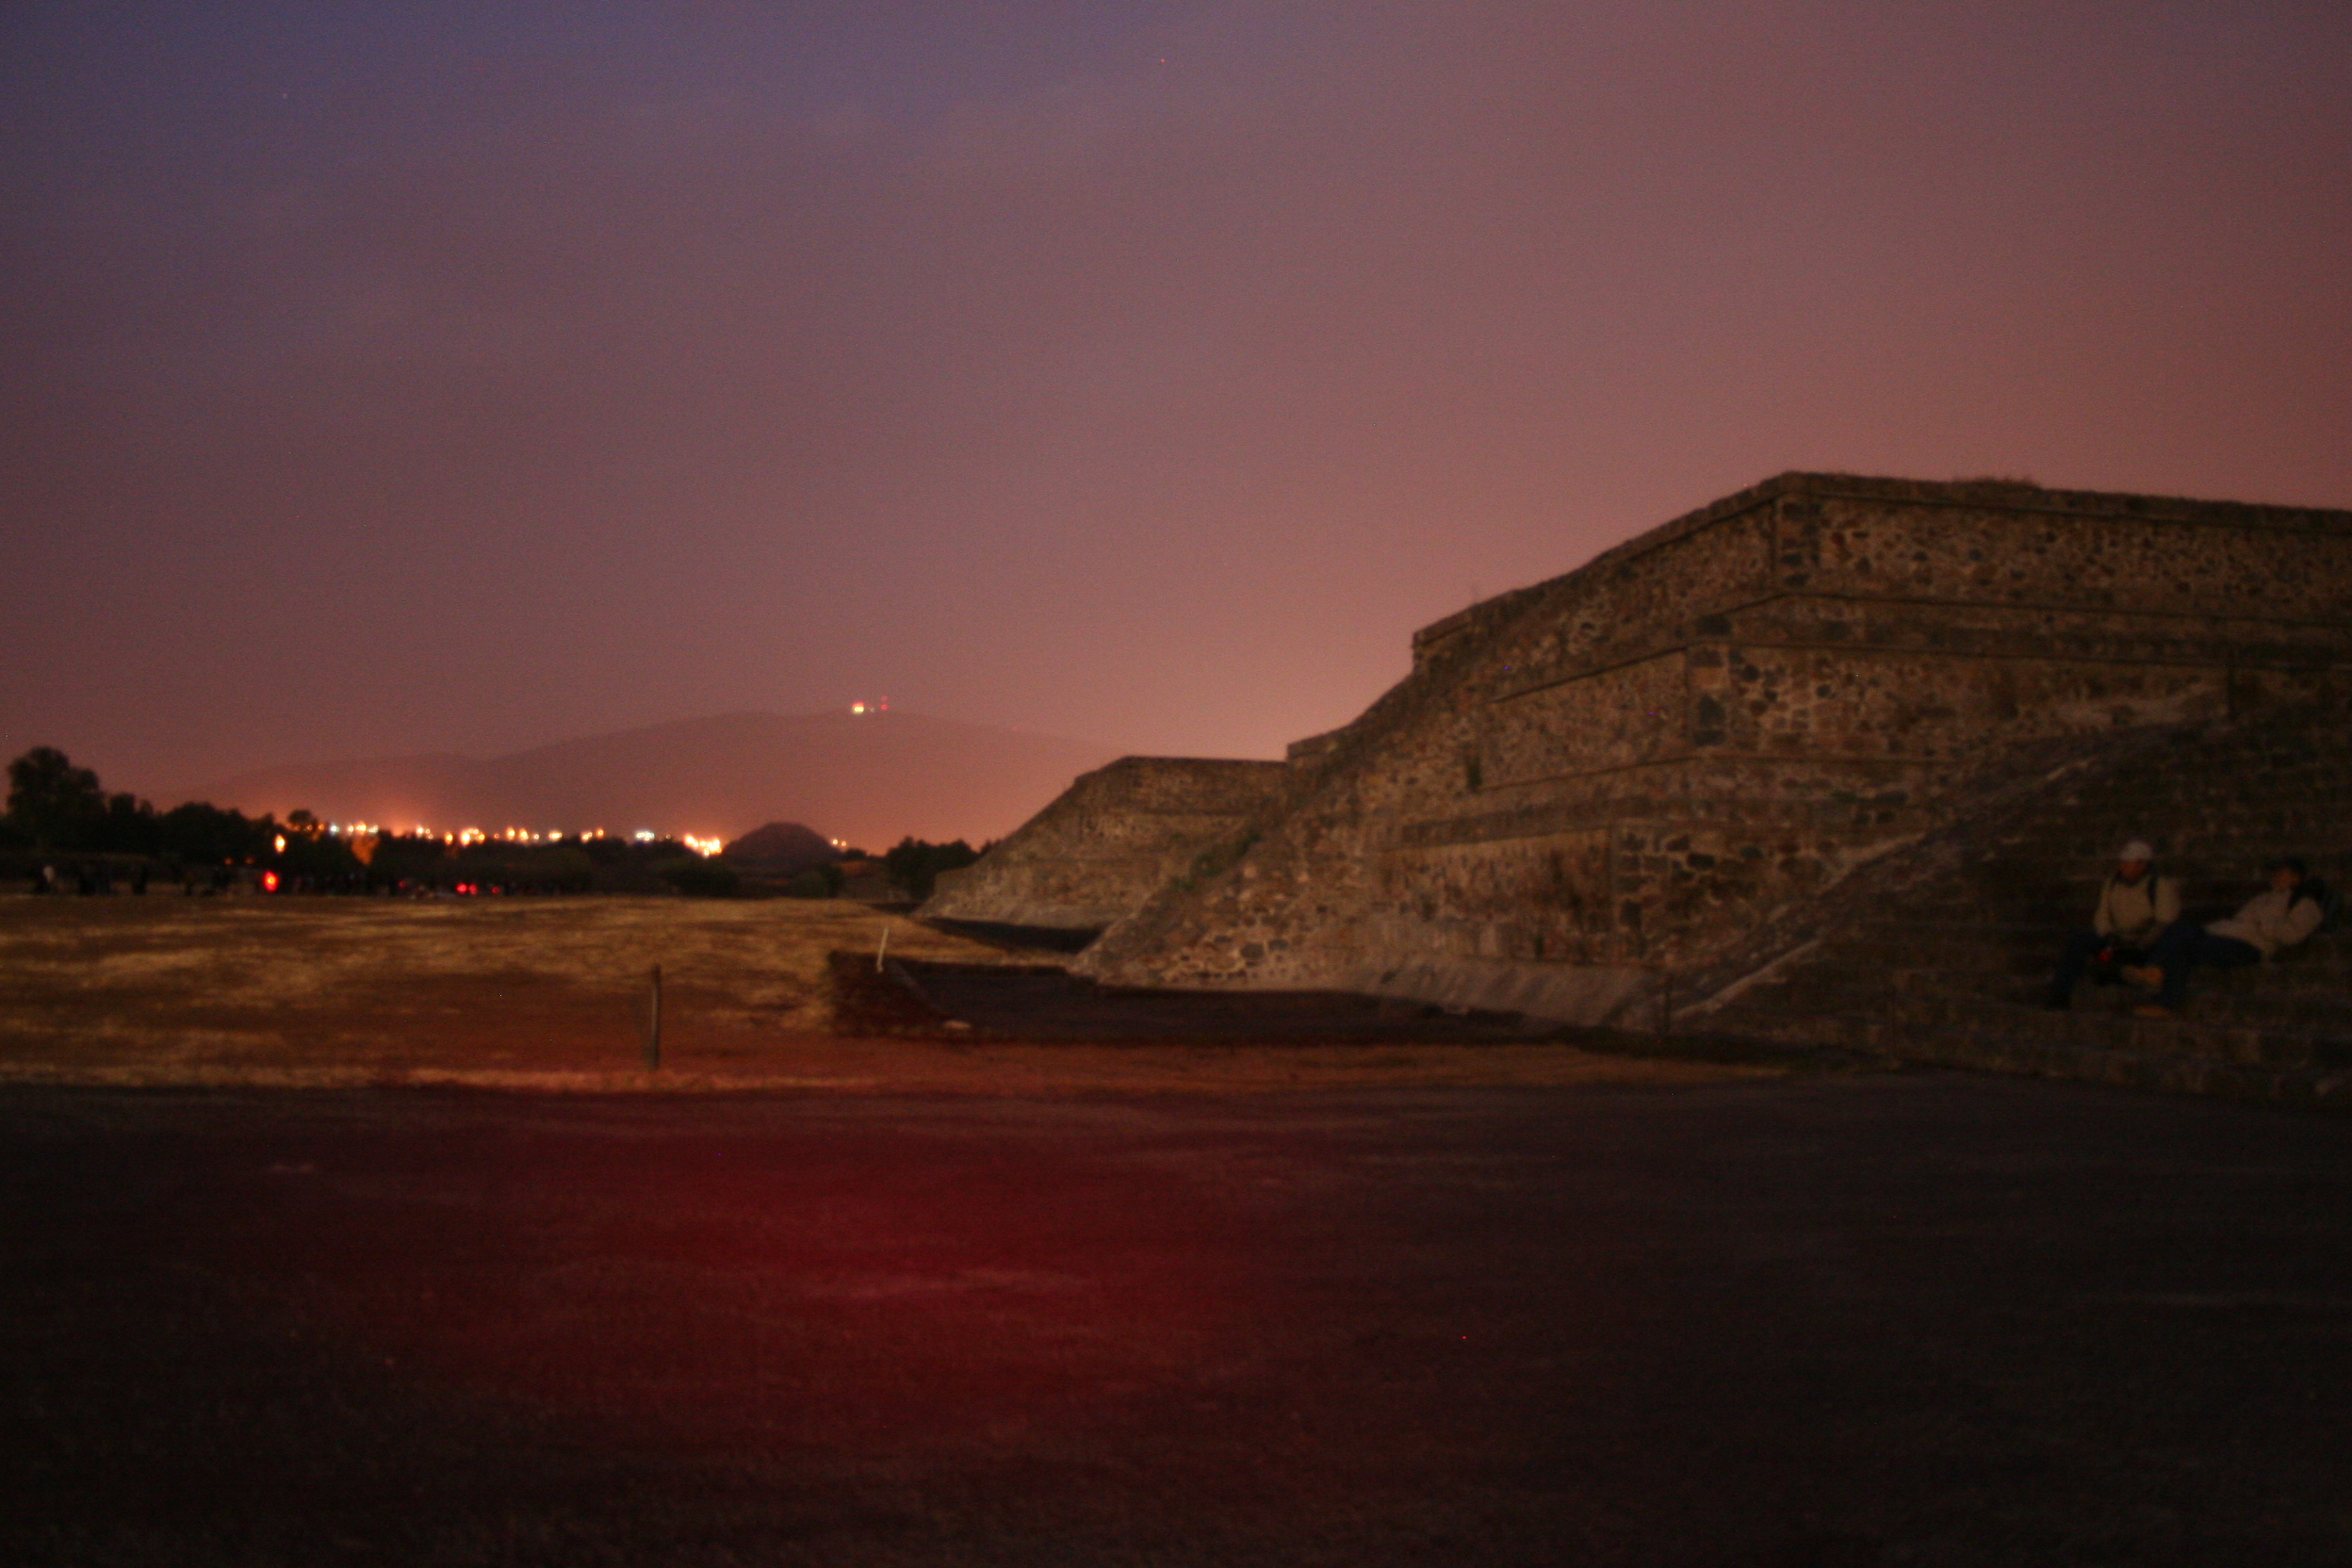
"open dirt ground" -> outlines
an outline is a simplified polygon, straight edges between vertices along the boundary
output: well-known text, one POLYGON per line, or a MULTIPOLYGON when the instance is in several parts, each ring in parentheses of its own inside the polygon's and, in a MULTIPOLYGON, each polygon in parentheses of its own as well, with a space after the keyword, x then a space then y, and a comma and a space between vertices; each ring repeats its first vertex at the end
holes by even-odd
POLYGON ((1485 1038, 1445 1028, 1320 1040, 1277 1009, 1262 1040, 1225 1016, 1212 1034, 1105 1046, 1057 1036, 1027 1040, 1000 1008, 988 1039, 843 1038, 830 1028, 826 955, 874 952, 888 924, 891 956, 969 967, 1008 962, 999 950, 845 902, 640 899, 38 898, 0 897, 0 1082, 133 1086, 461 1085, 525 1089, 697 1091, 752 1088, 977 1093, 1280 1089, 1298 1087, 1710 1081, 1760 1070, 1597 1054, 1555 1042, 1485 1038), (663 972, 662 1070, 643 1070, 643 1021, 651 968, 663 972))

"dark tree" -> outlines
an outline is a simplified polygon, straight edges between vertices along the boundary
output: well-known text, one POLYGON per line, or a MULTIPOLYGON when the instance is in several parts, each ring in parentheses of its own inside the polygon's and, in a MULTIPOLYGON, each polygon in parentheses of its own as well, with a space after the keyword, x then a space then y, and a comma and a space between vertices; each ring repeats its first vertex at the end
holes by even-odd
POLYGON ((148 856, 157 852, 160 841, 159 823, 152 803, 124 792, 106 796, 104 819, 96 826, 94 847, 116 853, 148 856))
POLYGON ((275 857, 278 868, 291 875, 309 878, 316 884, 340 883, 347 885, 364 878, 364 867, 344 839, 320 834, 311 835, 289 833, 286 850, 275 857))
POLYGON ((803 899, 825 899, 838 896, 844 883, 844 874, 838 865, 828 863, 802 871, 789 879, 782 890, 786 897, 803 899))
POLYGON ((189 863, 219 865, 226 861, 256 858, 268 852, 275 832, 268 818, 250 820, 236 810, 217 808, 205 803, 188 803, 174 808, 155 820, 156 841, 161 851, 189 863))
POLYGON ((419 834, 400 835, 387 832, 380 835, 368 866, 369 880, 378 885, 388 886, 405 883, 420 886, 432 885, 450 877, 455 861, 454 852, 440 840, 419 834))
POLYGON ((11 820, 41 846, 77 850, 98 836, 107 815, 107 802, 94 770, 75 767, 61 750, 39 745, 8 765, 10 787, 7 808, 11 820))
POLYGON ((656 874, 681 893, 698 897, 729 897, 741 892, 741 879, 732 868, 716 859, 691 854, 659 862, 653 868, 656 874))
POLYGON ((919 902, 931 896, 940 872, 960 869, 974 862, 981 855, 961 839, 939 845, 909 837, 905 838, 883 857, 885 874, 890 882, 919 902))

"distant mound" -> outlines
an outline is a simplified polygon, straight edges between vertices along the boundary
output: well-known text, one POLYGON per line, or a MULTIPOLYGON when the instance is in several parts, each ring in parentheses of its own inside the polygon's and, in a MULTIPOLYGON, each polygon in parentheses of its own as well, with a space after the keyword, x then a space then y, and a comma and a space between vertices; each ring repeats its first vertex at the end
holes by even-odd
POLYGON ((825 832, 876 850, 909 835, 936 841, 1000 838, 1059 793, 1077 776, 1110 760, 1109 750, 1084 743, 907 713, 779 715, 743 711, 572 740, 488 760, 435 755, 289 765, 258 770, 188 790, 179 796, 261 813, 306 808, 327 820, 446 830, 469 826, 630 832, 642 828, 734 839, 763 824, 820 824, 825 832))
POLYGON ((728 843, 722 853, 726 861, 769 875, 787 876, 840 859, 840 854, 825 838, 799 823, 771 822, 728 843))

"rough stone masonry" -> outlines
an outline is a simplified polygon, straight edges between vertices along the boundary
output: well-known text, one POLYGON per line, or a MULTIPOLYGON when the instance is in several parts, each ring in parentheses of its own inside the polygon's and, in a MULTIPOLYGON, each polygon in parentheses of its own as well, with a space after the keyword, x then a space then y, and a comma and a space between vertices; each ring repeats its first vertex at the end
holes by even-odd
POLYGON ((1789 472, 1664 524, 1564 576, 1482 603, 1414 634, 1413 672, 1348 727, 1293 744, 1286 765, 1132 758, 1088 776, 958 880, 925 912, 1019 923, 1108 926, 1075 966, 1103 982, 1170 986, 1347 988, 1592 1023, 1628 1015, 1681 969, 1706 962, 1770 914, 1940 823, 1939 803, 2009 751, 2054 738, 2212 717, 2341 687, 2352 663, 2352 513, 2056 490, 2008 482, 1934 482, 1789 472))

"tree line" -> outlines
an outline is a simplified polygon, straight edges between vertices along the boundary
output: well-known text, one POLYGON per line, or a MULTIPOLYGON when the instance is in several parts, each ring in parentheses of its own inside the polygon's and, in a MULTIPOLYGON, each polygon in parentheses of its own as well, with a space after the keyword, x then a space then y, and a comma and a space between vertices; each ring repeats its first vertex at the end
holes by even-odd
POLYGON ((328 892, 448 891, 460 893, 679 892, 719 896, 733 890, 733 878, 676 840, 573 839, 527 844, 493 840, 460 845, 425 834, 375 833, 362 838, 335 833, 306 808, 290 811, 285 821, 194 802, 162 811, 130 793, 106 792, 93 770, 75 765, 57 747, 33 747, 8 765, 8 810, 0 822, 0 845, 41 863, 64 858, 63 872, 90 885, 89 869, 73 857, 158 865, 166 877, 197 886, 220 887, 245 868, 279 890, 328 892))
POLYGON ((214 865, 247 860, 270 852, 283 828, 270 816, 249 818, 237 811, 192 802, 159 812, 150 802, 126 792, 107 793, 92 769, 75 766, 60 749, 38 745, 9 763, 7 814, 0 830, 13 846, 41 852, 115 854, 214 865))
MULTIPOLYGON (((193 802, 161 811, 130 792, 106 792, 93 769, 77 766, 57 747, 36 746, 9 763, 7 812, 0 820, 0 848, 41 857, 76 856, 131 858, 162 865, 166 875, 194 885, 241 867, 272 873, 287 890, 360 892, 440 890, 465 893, 677 892, 704 897, 730 897, 775 890, 800 897, 833 897, 844 885, 838 866, 824 866, 776 890, 749 882, 725 862, 698 855, 678 841, 580 837, 528 844, 491 840, 461 846, 429 835, 380 833, 359 841, 333 833, 307 809, 290 811, 286 821, 193 802)), ((961 840, 938 844, 908 837, 880 857, 887 880, 912 899, 928 898, 940 873, 972 864, 982 854, 961 840)))

